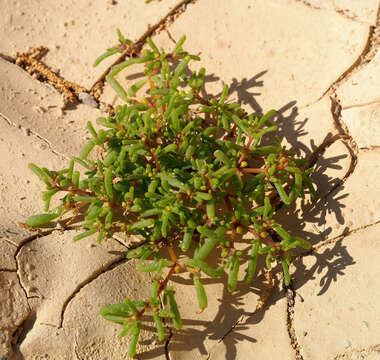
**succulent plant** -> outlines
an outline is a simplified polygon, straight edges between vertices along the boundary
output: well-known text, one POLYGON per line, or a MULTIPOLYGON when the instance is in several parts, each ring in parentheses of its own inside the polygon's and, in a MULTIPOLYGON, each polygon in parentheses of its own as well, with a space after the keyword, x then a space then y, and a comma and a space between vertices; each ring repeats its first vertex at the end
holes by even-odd
POLYGON ((84 217, 82 225, 84 232, 74 237, 74 242, 96 233, 98 242, 105 241, 116 233, 141 236, 142 243, 126 252, 127 259, 137 259, 136 270, 153 274, 151 296, 147 299, 127 299, 123 302, 103 307, 99 313, 107 320, 122 324, 123 328, 120 337, 130 333, 129 357, 135 356, 143 315, 149 313, 154 317, 159 341, 165 340, 164 321, 171 320, 175 328, 181 328, 182 324, 174 289, 169 283, 173 274, 188 272, 192 274, 195 291, 201 311, 207 307, 207 296, 201 280, 206 277, 220 277, 227 272, 227 288, 232 293, 237 285, 240 267, 246 258, 244 282, 250 283, 255 277, 258 258, 264 255, 268 269, 274 261, 281 263, 286 285, 290 282, 289 266, 292 260, 292 250, 297 247, 310 248, 308 242, 287 232, 273 217, 280 207, 290 205, 307 192, 313 202, 315 193, 310 176, 313 169, 306 162, 287 150, 274 135, 277 129, 271 120, 277 113, 272 110, 263 115, 249 114, 239 104, 228 101, 229 87, 225 85, 219 97, 203 96, 206 70, 189 71, 190 61, 200 61, 199 57, 182 50, 185 38, 181 38, 170 53, 158 48, 151 39, 147 39, 147 48, 137 55, 133 51, 133 43, 119 33, 119 43, 97 59, 95 65, 112 55, 129 49, 131 57, 112 68, 106 79, 125 104, 116 107, 114 116, 98 118, 96 122, 104 128, 96 131, 90 121, 87 125, 92 138, 85 144, 78 157, 73 157, 66 169, 53 171, 30 163, 29 168, 47 185, 42 197, 46 203, 45 213, 29 217, 25 222, 28 226, 39 227, 73 210, 73 216, 80 214, 84 217), (143 64, 145 77, 126 89, 116 79, 117 74, 133 64, 143 64), (64 195, 59 206, 50 211, 50 199, 58 193, 64 195), (236 240, 242 236, 247 245, 244 250, 235 249, 236 240), (217 263, 217 267, 210 266, 210 260, 217 263))

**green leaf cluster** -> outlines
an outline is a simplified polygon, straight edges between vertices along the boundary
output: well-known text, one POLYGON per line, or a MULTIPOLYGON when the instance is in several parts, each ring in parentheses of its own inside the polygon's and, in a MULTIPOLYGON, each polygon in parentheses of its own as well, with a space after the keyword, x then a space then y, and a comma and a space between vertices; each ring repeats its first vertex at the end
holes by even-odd
MULTIPOLYGON (((120 336, 131 334, 129 356, 134 357, 144 314, 150 313, 153 317, 160 342, 165 338, 164 324, 171 320, 175 328, 182 328, 182 323, 173 288, 168 284, 173 273, 191 272, 200 310, 207 308, 207 295, 201 280, 207 277, 220 277, 226 273, 228 291, 235 291, 239 278, 239 270, 244 258, 248 258, 243 282, 250 283, 254 278, 259 257, 264 255, 268 269, 274 260, 282 265, 286 285, 290 282, 289 266, 292 258, 292 250, 297 247, 310 248, 310 243, 289 233, 272 218, 280 206, 288 206, 308 191, 313 201, 315 193, 310 176, 312 169, 281 145, 279 140, 270 136, 278 129, 272 120, 276 113, 273 109, 262 116, 247 113, 239 104, 229 101, 229 87, 225 85, 220 96, 207 99, 202 95, 206 70, 193 71, 189 69, 190 62, 199 60, 198 56, 192 55, 183 50, 184 36, 170 53, 158 48, 151 39, 147 39, 148 48, 139 56, 130 58, 112 68, 106 78, 108 83, 126 104, 116 107, 114 116, 98 118, 95 122, 102 127, 98 132, 90 121, 87 126, 92 138, 83 147, 78 157, 74 157, 66 168, 60 171, 50 171, 30 163, 30 169, 46 184, 47 190, 42 194, 46 205, 44 214, 33 215, 24 222, 33 228, 59 218, 70 210, 84 215, 83 232, 73 239, 77 241, 96 233, 98 242, 112 237, 116 231, 128 235, 138 235, 145 239, 142 245, 127 252, 125 257, 137 260, 136 270, 152 273, 152 293, 149 299, 137 300, 127 299, 122 303, 102 307, 100 313, 105 319, 124 325, 120 336), (145 77, 126 89, 118 82, 117 75, 126 68, 135 64, 143 64, 145 77), (241 251, 234 247, 239 236, 249 237, 247 250, 241 251), (64 194, 59 207, 49 211, 51 197, 58 193, 64 194), (162 258, 162 248, 167 248, 168 257, 162 258), (210 266, 210 259, 216 257, 217 266, 210 266)), ((134 46, 119 33, 119 46, 111 49, 96 60, 95 65, 121 49, 121 45, 134 46)))

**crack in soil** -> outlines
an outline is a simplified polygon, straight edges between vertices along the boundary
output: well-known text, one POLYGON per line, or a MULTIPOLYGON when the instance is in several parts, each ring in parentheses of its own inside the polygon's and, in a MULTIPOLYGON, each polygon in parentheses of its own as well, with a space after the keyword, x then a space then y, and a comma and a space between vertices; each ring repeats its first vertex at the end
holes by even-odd
POLYGON ((40 81, 49 83, 63 95, 63 104, 62 109, 66 107, 69 103, 76 104, 79 100, 79 93, 86 92, 86 88, 83 87, 67 80, 58 75, 39 60, 47 53, 48 49, 42 46, 30 48, 27 52, 23 53, 16 52, 15 57, 15 64, 27 71, 34 78, 40 81))
MULTIPOLYGON (((352 15, 348 13, 345 9, 340 9, 336 6, 334 1, 332 0, 328 0, 332 5, 334 9, 333 10, 334 12, 348 20, 361 24, 363 24, 367 25, 368 23, 357 19, 357 15, 352 15)), ((313 4, 306 0, 294 0, 295 2, 300 3, 301 3, 307 7, 312 8, 310 9, 317 10, 328 11, 331 9, 323 9, 317 5, 313 5, 313 4)))
POLYGON ((20 325, 16 328, 12 335, 11 347, 12 349, 12 354, 16 353, 16 349, 20 349, 19 348, 21 344, 24 340, 28 332, 33 328, 35 321, 35 314, 30 308, 29 304, 28 302, 29 310, 29 311, 27 315, 22 321, 20 325))
POLYGON ((33 314, 28 300, 28 296, 26 290, 22 284, 19 272, 19 265, 16 257, 19 251, 19 247, 15 252, 14 257, 16 269, 8 272, 12 272, 16 273, 17 280, 25 296, 26 301, 28 309, 28 312, 24 319, 22 319, 21 323, 16 327, 12 334, 10 338, 10 344, 9 348, 11 348, 11 356, 15 352, 15 348, 19 346, 24 338, 28 330, 25 326, 30 318, 33 314))
POLYGON ((301 3, 307 7, 308 7, 314 10, 321 10, 321 7, 314 5, 309 2, 305 0, 295 0, 296 3, 301 3))
POLYGON ((361 54, 351 66, 329 87, 318 101, 328 94, 331 102, 331 113, 334 120, 334 124, 338 132, 341 136, 341 140, 348 150, 350 154, 351 159, 349 168, 343 178, 323 197, 325 198, 346 181, 353 173, 356 167, 358 159, 359 148, 355 140, 351 135, 347 126, 342 119, 342 107, 336 91, 342 83, 347 81, 353 74, 360 70, 373 59, 380 44, 380 3, 377 11, 376 26, 370 26, 369 33, 366 44, 361 54))
POLYGON ((380 100, 375 100, 364 103, 356 104, 344 106, 343 105, 342 110, 346 110, 348 109, 364 107, 370 105, 376 104, 380 104, 380 100))
POLYGON ((167 325, 166 326, 166 327, 169 333, 169 335, 166 341, 165 340, 165 345, 164 349, 165 351, 165 359, 167 360, 171 360, 170 352, 169 348, 171 339, 173 335, 172 329, 167 325))
POLYGON ((356 228, 351 230, 345 231, 341 234, 329 239, 327 239, 318 244, 314 246, 309 250, 296 256, 294 260, 303 258, 303 257, 307 256, 312 255, 315 251, 320 249, 331 244, 333 244, 343 239, 352 234, 354 234, 358 232, 379 224, 380 220, 376 221, 376 222, 356 228))
POLYGON ((63 328, 64 317, 66 309, 69 304, 82 289, 96 279, 101 275, 128 261, 124 256, 118 256, 108 264, 97 269, 93 274, 83 281, 77 285, 73 292, 69 295, 63 304, 61 312, 59 325, 58 328, 63 328))
POLYGON ((149 27, 138 39, 132 46, 132 53, 130 48, 126 50, 106 69, 90 88, 90 94, 97 100, 99 100, 103 90, 106 75, 108 74, 112 67, 120 63, 126 59, 124 58, 137 56, 141 51, 144 45, 147 38, 160 32, 165 29, 167 25, 173 23, 176 18, 186 11, 187 4, 194 3, 198 0, 182 0, 176 5, 164 16, 155 24, 149 27))
MULTIPOLYGON (((62 306, 59 325, 58 324, 58 328, 63 328, 63 325, 65 312, 69 304, 82 289, 103 274, 107 272, 128 261, 125 257, 125 252, 123 252, 109 263, 99 268, 92 274, 86 279, 77 285, 77 286, 74 290, 68 297, 65 301, 62 306)), ((140 246, 146 242, 141 242, 139 243, 133 244, 126 249, 133 249, 140 246)), ((115 240, 115 238, 111 238, 115 240)))
POLYGON ((53 149, 53 147, 51 143, 46 139, 37 133, 30 129, 27 129, 23 127, 12 122, 10 119, 0 112, 0 116, 4 121, 8 123, 8 125, 16 128, 24 130, 25 132, 29 132, 31 136, 32 135, 36 137, 47 145, 50 151, 54 154, 58 156, 60 156, 66 159, 68 159, 70 158, 65 155, 60 153, 53 149))
MULTIPOLYGON (((16 53, 14 57, 0 53, 0 57, 4 60, 17 65, 32 75, 32 77, 41 82, 51 84, 63 97, 63 102, 62 109, 71 104, 76 104, 81 101, 79 95, 84 92, 95 101, 100 110, 104 111, 110 115, 114 115, 114 109, 112 105, 99 100, 102 93, 106 76, 113 66, 118 64, 124 60, 127 56, 137 56, 144 45, 147 38, 164 30, 166 26, 174 22, 176 18, 186 11, 187 4, 194 3, 198 0, 182 0, 162 18, 154 25, 149 27, 138 39, 133 46, 133 55, 126 50, 114 63, 109 66, 95 82, 89 90, 82 86, 67 80, 60 76, 39 60, 44 56, 48 49, 42 46, 37 47, 33 47, 24 53, 16 53)), ((40 137, 42 139, 46 141, 53 152, 51 145, 47 140, 40 137)), ((37 133, 32 133, 34 134, 39 137, 37 133)))
POLYGON ((30 311, 27 316, 19 327, 19 331, 16 342, 15 340, 14 342, 13 351, 15 352, 16 349, 19 350, 19 348, 22 343, 25 339, 27 334, 28 333, 32 330, 36 322, 36 315, 35 311, 30 310, 30 311))
MULTIPOLYGON (((1 238, 1 239, 6 242, 10 245, 16 248, 18 247, 8 239, 4 237, 1 238)), ((3 209, 5 209, 5 207, 0 207, 3 209)))
MULTIPOLYGON (((302 348, 298 341, 295 329, 294 323, 295 305, 295 301, 296 293, 293 288, 293 284, 291 280, 289 287, 284 285, 285 293, 287 300, 287 329, 291 344, 295 352, 295 360, 305 360, 301 352, 302 348)), ((347 231, 340 235, 326 240, 319 244, 313 247, 308 251, 295 257, 294 260, 302 258, 306 256, 310 256, 316 251, 324 247, 346 238, 347 236, 376 225, 380 223, 380 221, 370 224, 348 231, 347 231)), ((333 359, 336 360, 342 360, 347 359, 344 357, 339 357, 344 355, 339 355, 333 359)), ((304 301, 302 297, 301 299, 302 303, 304 301)))
POLYGON ((366 25, 368 25, 368 22, 359 20, 357 19, 357 15, 355 14, 350 14, 348 11, 348 9, 341 9, 337 7, 334 0, 329 0, 330 2, 333 6, 336 13, 342 16, 348 20, 361 24, 366 25))
MULTIPOLYGON (((252 316, 256 315, 259 312, 265 310, 268 303, 272 297, 273 292, 275 287, 275 278, 271 271, 265 271, 264 274, 267 286, 261 295, 257 302, 255 310, 249 315, 241 315, 226 333, 217 340, 217 344, 223 341, 235 328, 237 326, 241 323, 244 318, 248 319, 252 316)), ((210 359, 212 352, 213 347, 207 356, 207 360, 210 359)))
MULTIPOLYGON (((29 312, 28 317, 29 318, 31 311, 30 305, 28 300, 29 298, 26 290, 23 284, 22 283, 20 273, 20 267, 18 259, 18 255, 24 246, 29 243, 39 238, 50 234, 57 229, 50 229, 48 230, 43 232, 39 231, 38 232, 37 234, 33 235, 22 240, 17 247, 17 248, 14 255, 14 259, 16 267, 16 269, 12 272, 15 272, 17 276, 18 282, 21 288, 25 295, 26 300, 29 308, 29 312)), ((19 334, 18 339, 22 338, 21 336, 23 331, 21 331, 20 336, 19 334)), ((23 326, 23 325, 27 319, 25 319, 22 325, 19 326, 23 326)), ((19 341, 16 345, 20 345, 19 341)))
POLYGON ((351 135, 347 126, 343 121, 341 113, 342 109, 341 105, 336 93, 335 93, 330 96, 331 104, 331 113, 334 120, 334 125, 338 132, 341 136, 341 140, 348 150, 350 155, 350 164, 348 169, 345 174, 323 197, 324 199, 329 195, 336 189, 344 183, 353 173, 356 167, 358 161, 358 157, 359 149, 357 144, 351 135))
MULTIPOLYGON (((338 135, 328 138, 309 155, 309 163, 315 164, 321 154, 333 143, 339 139, 341 140, 348 150, 350 155, 350 165, 345 175, 321 198, 325 198, 330 195, 333 191, 343 184, 353 173, 357 165, 359 149, 357 144, 351 135, 347 126, 342 119, 342 107, 336 92, 340 85, 345 82, 355 73, 360 70, 373 59, 380 44, 380 5, 379 3, 377 14, 376 26, 369 26, 369 33, 366 44, 362 52, 352 65, 341 74, 326 90, 317 100, 303 107, 305 108, 314 104, 321 100, 324 96, 328 95, 331 102, 331 113, 334 121, 334 125, 338 132, 338 135)), ((306 3, 304 0, 297 0, 295 1, 306 3)))
POLYGON ((345 82, 354 74, 359 71, 372 60, 375 56, 378 49, 380 45, 380 3, 379 5, 376 20, 376 25, 369 25, 369 32, 366 43, 361 53, 355 61, 327 88, 319 98, 312 102, 300 108, 306 108, 320 101, 324 96, 329 95, 331 96, 338 89, 341 84, 345 82))
POLYGON ((360 147, 359 150, 362 151, 376 151, 380 150, 380 145, 373 145, 369 147, 360 147))
MULTIPOLYGON (((315 246, 311 249, 311 253, 314 251, 336 242, 350 235, 366 229, 379 224, 380 220, 376 221, 376 222, 366 225, 347 231, 346 231, 339 235, 324 241, 315 246)), ((302 257, 304 256, 303 254, 302 257)))
POLYGON ((114 112, 112 105, 106 103, 98 100, 93 97, 86 88, 73 82, 67 80, 61 77, 47 66, 41 62, 39 56, 35 57, 27 55, 38 49, 47 51, 47 48, 41 46, 37 48, 31 48, 25 53, 16 53, 16 58, 5 54, 0 53, 0 58, 18 66, 22 69, 26 71, 36 80, 52 87, 62 95, 63 99, 63 103, 61 106, 61 110, 63 110, 71 104, 83 103, 93 107, 99 108, 100 110, 112 115, 114 112), (86 94, 90 99, 86 101, 81 99, 80 94, 86 94))
POLYGON ((294 325, 294 316, 295 308, 294 310, 295 302, 295 296, 296 294, 293 288, 292 280, 288 286, 284 285, 285 294, 287 299, 287 327, 288 333, 290 340, 291 345, 295 352, 295 360, 304 360, 304 359, 301 353, 301 347, 298 341, 294 325))

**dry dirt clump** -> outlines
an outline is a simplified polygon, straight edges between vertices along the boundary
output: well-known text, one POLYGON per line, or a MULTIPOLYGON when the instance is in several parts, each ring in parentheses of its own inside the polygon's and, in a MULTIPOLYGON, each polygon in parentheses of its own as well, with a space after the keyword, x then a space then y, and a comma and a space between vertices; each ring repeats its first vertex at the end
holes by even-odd
POLYGON ((17 52, 14 55, 16 64, 24 69, 37 80, 46 82, 58 90, 63 96, 63 109, 70 103, 74 104, 78 102, 78 98, 80 94, 86 92, 86 89, 72 82, 66 80, 62 78, 40 61, 43 56, 48 50, 42 46, 30 48, 27 52, 23 53, 17 52))

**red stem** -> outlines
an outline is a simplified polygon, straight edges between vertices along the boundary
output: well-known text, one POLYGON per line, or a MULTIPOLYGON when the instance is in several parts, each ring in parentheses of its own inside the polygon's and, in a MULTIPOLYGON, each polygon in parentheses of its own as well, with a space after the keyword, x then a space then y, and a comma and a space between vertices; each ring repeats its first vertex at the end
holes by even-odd
POLYGON ((253 138, 254 137, 250 136, 249 140, 243 152, 243 153, 239 159, 238 162, 239 166, 245 159, 247 154, 248 154, 250 145, 252 144, 253 138))
POLYGON ((240 169, 241 172, 246 173, 265 173, 266 171, 266 169, 258 168, 244 168, 240 169))
POLYGON ((268 237, 263 237, 257 232, 253 229, 246 227, 247 230, 253 234, 258 238, 262 240, 266 245, 272 246, 276 248, 277 248, 279 244, 275 242, 274 241, 267 238, 268 237))

